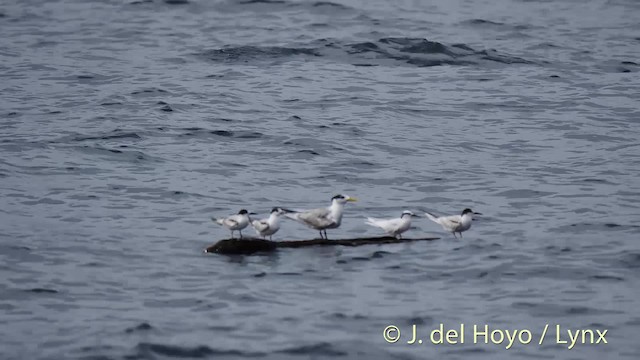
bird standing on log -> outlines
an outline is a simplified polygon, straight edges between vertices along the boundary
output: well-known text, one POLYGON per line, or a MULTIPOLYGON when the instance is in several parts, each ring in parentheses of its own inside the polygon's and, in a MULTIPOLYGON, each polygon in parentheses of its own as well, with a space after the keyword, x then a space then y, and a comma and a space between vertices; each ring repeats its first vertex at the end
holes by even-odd
POLYGON ((289 218, 297 221, 311 228, 319 231, 321 239, 328 239, 327 236, 326 229, 333 229, 339 227, 341 223, 344 207, 347 202, 354 202, 358 199, 343 194, 333 196, 330 207, 308 210, 294 211, 285 209, 286 213, 285 216, 289 218))
POLYGON ((388 235, 402 239, 401 234, 409 229, 411 225, 411 221, 412 217, 419 217, 412 212, 408 210, 402 211, 401 218, 384 219, 380 219, 368 217, 365 223, 372 226, 380 228, 385 231, 388 235))
POLYGON ((254 220, 250 223, 256 231, 258 235, 264 237, 269 236, 270 240, 272 239, 272 235, 278 231, 280 227, 279 221, 281 216, 286 212, 280 208, 272 208, 269 218, 265 219, 258 220, 254 220))
POLYGON ((249 215, 256 215, 252 212, 249 212, 245 209, 241 209, 237 214, 231 215, 225 218, 218 218, 212 217, 213 221, 225 227, 231 231, 231 238, 234 239, 234 231, 239 231, 240 235, 240 239, 242 239, 242 235, 241 230, 247 227, 250 222, 250 218, 249 215))
POLYGON ((474 212, 471 209, 467 208, 462 211, 461 215, 457 215, 445 216, 438 217, 432 214, 427 212, 425 213, 426 217, 432 221, 441 225, 444 230, 450 232, 457 238, 456 233, 460 233, 460 238, 462 238, 462 232, 468 230, 471 226, 474 214, 481 215, 480 213, 474 212))

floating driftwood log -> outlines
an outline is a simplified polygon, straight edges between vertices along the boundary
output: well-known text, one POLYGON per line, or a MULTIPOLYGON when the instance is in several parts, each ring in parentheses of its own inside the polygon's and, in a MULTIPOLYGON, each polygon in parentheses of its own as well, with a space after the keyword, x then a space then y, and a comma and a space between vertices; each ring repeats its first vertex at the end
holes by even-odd
POLYGON ((250 254, 262 252, 271 252, 281 248, 296 248, 314 246, 358 246, 376 244, 402 243, 420 241, 430 241, 440 239, 436 237, 424 238, 406 238, 400 239, 392 237, 369 237, 367 238, 341 239, 331 240, 323 239, 284 241, 272 241, 254 238, 236 239, 227 239, 221 240, 205 249, 204 253, 214 253, 231 255, 238 254, 250 254))

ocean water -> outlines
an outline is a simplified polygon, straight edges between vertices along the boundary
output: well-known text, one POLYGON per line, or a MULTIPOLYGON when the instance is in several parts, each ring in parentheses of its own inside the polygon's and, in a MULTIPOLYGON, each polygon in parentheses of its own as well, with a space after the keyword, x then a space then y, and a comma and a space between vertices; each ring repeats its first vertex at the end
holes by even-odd
MULTIPOLYGON (((0 359, 325 359, 468 359, 637 359, 640 325, 640 140, 640 2, 633 0, 360 1, 232 0, 194 0, 26 1, 3 0, 0 11, 0 359), (327 231, 335 239, 381 234, 363 223, 366 216, 395 217, 404 209, 454 215, 468 206, 484 214, 457 240, 426 219, 416 219, 407 237, 439 236, 437 241, 352 247, 286 249, 264 256, 225 256, 201 253, 203 248, 229 235, 209 219, 246 208, 265 216, 273 206, 304 208, 326 206, 337 192, 356 196, 360 201, 347 205, 341 228, 327 231), (532 336, 530 343, 474 343, 473 325, 486 326, 491 330, 528 330, 532 336), (445 331, 465 325, 465 343, 433 345, 428 334, 442 324, 445 331), (570 351, 566 330, 607 330, 605 343, 577 343, 570 351), (401 330, 400 341, 387 343, 382 331, 391 324, 401 330), (415 323, 423 344, 408 344, 415 323), (549 331, 541 346, 538 342, 546 325, 549 331)), ((317 233, 289 220, 273 238, 281 240, 317 237, 317 233)))

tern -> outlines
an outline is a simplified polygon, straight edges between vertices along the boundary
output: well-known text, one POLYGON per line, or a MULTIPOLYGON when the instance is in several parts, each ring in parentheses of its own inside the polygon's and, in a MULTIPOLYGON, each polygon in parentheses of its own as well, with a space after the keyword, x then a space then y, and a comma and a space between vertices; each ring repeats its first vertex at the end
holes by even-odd
POLYGON ((409 229, 411 225, 411 217, 419 217, 412 212, 408 210, 402 211, 401 218, 384 219, 380 219, 368 217, 365 223, 372 226, 381 228, 383 230, 390 236, 402 238, 401 234, 409 229))
POLYGON ((482 215, 481 213, 473 212, 471 209, 467 208, 462 211, 461 215, 457 215, 445 216, 438 217, 432 214, 427 212, 425 213, 426 217, 432 221, 441 225, 444 230, 450 232, 457 238, 456 233, 460 233, 460 238, 462 238, 462 232, 468 230, 471 226, 474 214, 478 215, 482 215))
POLYGON ((272 235, 278 231, 280 227, 279 221, 281 216, 286 212, 280 208, 275 207, 271 211, 269 218, 265 219, 257 220, 252 220, 251 224, 255 230, 258 235, 264 237, 269 236, 270 240, 272 239, 272 235))
POLYGON ((242 239, 242 235, 241 230, 247 227, 250 222, 249 215, 255 215, 255 213, 249 212, 245 209, 241 209, 237 214, 231 215, 225 218, 218 218, 212 217, 213 221, 225 227, 231 231, 231 238, 234 239, 233 235, 236 230, 240 232, 240 239, 242 239))
POLYGON ((321 239, 327 239, 326 229, 331 229, 338 228, 341 223, 344 207, 347 202, 354 202, 358 199, 342 194, 333 197, 330 207, 298 211, 286 210, 285 216, 289 218, 297 221, 311 228, 319 231, 321 239))

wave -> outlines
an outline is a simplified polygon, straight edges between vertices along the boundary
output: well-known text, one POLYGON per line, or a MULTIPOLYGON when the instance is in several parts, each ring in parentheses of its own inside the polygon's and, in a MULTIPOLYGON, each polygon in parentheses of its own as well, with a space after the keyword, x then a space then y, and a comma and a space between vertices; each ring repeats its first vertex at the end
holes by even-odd
POLYGON ((232 356, 236 358, 243 357, 258 357, 266 355, 262 353, 253 353, 236 350, 223 350, 215 349, 205 345, 193 346, 194 347, 184 346, 180 346, 164 344, 141 342, 136 347, 136 351, 135 358, 148 358, 155 359, 157 355, 175 358, 206 358, 228 356, 232 356))
POLYGON ((335 40, 320 39, 306 46, 294 47, 256 46, 232 46, 206 51, 199 55, 215 62, 254 64, 258 62, 279 60, 284 61, 300 58, 315 58, 338 62, 349 63, 356 66, 388 66, 404 64, 420 67, 447 65, 472 65, 484 62, 493 62, 507 64, 531 63, 525 59, 505 54, 501 54, 494 50, 477 50, 465 44, 446 44, 422 38, 388 37, 373 41, 350 43, 345 43, 335 40))

